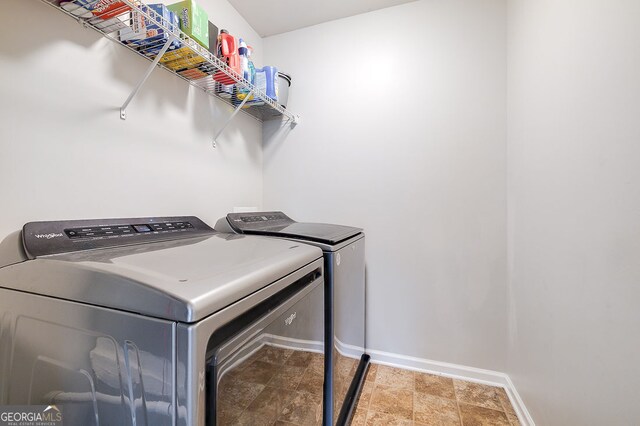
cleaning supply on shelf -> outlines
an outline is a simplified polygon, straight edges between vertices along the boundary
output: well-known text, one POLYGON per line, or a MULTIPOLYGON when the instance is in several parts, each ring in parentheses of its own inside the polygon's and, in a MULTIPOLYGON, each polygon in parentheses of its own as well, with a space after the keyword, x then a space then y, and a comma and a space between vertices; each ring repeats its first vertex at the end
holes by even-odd
MULTIPOLYGON (((119 31, 119 38, 124 43, 133 46, 141 53, 147 56, 155 57, 169 39, 170 35, 163 27, 167 28, 171 31, 175 31, 178 27, 178 17, 163 4, 149 4, 141 7, 141 11, 152 15, 154 19, 148 19, 141 13, 137 11, 133 12, 128 26, 119 31)), ((174 40, 167 50, 177 49, 181 47, 181 43, 177 40, 174 40)))
POLYGON ((251 59, 251 57, 253 53, 253 48, 250 46, 248 46, 247 55, 248 59, 249 77, 248 81, 252 84, 254 83, 255 75, 255 67, 253 62, 251 59))
MULTIPOLYGON (((243 79, 247 80, 249 83, 254 84, 255 76, 255 67, 253 63, 250 59, 252 52, 252 47, 247 45, 241 38, 240 40, 239 54, 241 59, 241 66, 243 71, 242 75, 243 79)), ((239 101, 243 101, 249 93, 249 89, 243 86, 238 85, 237 97, 239 101)), ((255 97, 252 95, 247 102, 253 99, 255 97)))
POLYGON ((238 52, 240 59, 240 64, 242 72, 242 78, 250 82, 251 82, 250 78, 251 78, 250 74, 248 53, 248 49, 247 45, 243 39, 239 37, 239 45, 238 52))
MULTIPOLYGON (((238 54, 238 45, 237 40, 233 35, 229 34, 227 30, 221 29, 218 38, 218 52, 217 57, 226 64, 229 70, 238 75, 238 77, 242 76, 242 71, 240 63, 240 58, 238 54)), ((217 71, 213 76, 214 80, 226 85, 233 84, 237 81, 221 71, 217 71)))
POLYGON ((215 82, 214 91, 216 95, 220 97, 229 99, 233 97, 234 91, 234 86, 233 84, 229 85, 225 85, 219 82, 215 82))
POLYGON ((276 101, 278 100, 278 92, 277 84, 276 80, 278 71, 276 67, 270 66, 265 66, 262 68, 256 69, 255 80, 255 85, 258 89, 263 91, 266 95, 268 97, 276 101))
POLYGON ((94 17, 104 20, 109 20, 130 10, 130 6, 125 2, 121 0, 80 0, 66 1, 62 0, 59 7, 76 16, 87 19, 94 17))
POLYGON ((93 15, 104 20, 109 20, 130 10, 130 6, 125 2, 121 0, 100 0, 95 2, 92 10, 93 15))
POLYGON ((164 64, 168 68, 177 71, 196 67, 205 62, 204 58, 191 50, 189 47, 183 47, 176 50, 166 52, 160 60, 160 63, 164 64))
POLYGON ((186 35, 190 37, 204 47, 208 49, 209 43, 209 25, 208 16, 205 10, 193 0, 185 0, 168 6, 166 7, 178 15, 180 28, 186 35))
POLYGON ((103 29, 117 23, 115 18, 131 10, 130 6, 121 0, 61 0, 59 3, 60 7, 75 16, 85 19, 89 19, 91 24, 101 29, 103 29))

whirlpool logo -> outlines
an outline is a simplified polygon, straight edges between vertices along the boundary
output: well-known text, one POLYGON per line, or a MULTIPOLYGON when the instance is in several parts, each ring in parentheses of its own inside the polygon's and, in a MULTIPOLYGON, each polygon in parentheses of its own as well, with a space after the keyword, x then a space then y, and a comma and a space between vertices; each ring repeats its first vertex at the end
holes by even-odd
POLYGON ((54 405, 13 405, 11 406, 0 406, 0 426, 63 426, 63 415, 61 409, 54 405))
POLYGON ((284 321, 287 326, 291 325, 295 318, 296 318, 297 314, 297 312, 295 312, 288 317, 284 321))
POLYGON ((63 235, 62 233, 50 233, 48 234, 34 234, 35 237, 39 239, 50 239, 60 237, 64 236, 63 235))

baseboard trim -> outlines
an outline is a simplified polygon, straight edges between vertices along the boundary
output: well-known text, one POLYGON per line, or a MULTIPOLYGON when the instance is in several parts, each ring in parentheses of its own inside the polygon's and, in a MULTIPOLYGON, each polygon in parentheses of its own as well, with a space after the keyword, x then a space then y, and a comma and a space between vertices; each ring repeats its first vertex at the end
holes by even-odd
POLYGON ((319 353, 324 353, 324 341, 314 341, 291 338, 264 333, 260 338, 262 344, 265 344, 286 349, 300 350, 305 351, 319 353))
POLYGON ((500 372, 461 365, 437 361, 369 349, 367 352, 371 357, 373 363, 433 374, 458 379, 504 388, 517 415, 520 423, 524 426, 535 426, 534 422, 510 378, 507 374, 500 372))

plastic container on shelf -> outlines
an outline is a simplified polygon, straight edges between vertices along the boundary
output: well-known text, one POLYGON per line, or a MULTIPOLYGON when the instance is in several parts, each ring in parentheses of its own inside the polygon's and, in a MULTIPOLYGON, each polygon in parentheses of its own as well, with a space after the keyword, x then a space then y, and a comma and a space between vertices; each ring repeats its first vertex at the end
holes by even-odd
MULTIPOLYGON (((226 30, 222 29, 218 37, 218 53, 217 57, 223 61, 232 72, 236 73, 240 77, 242 76, 242 72, 239 53, 238 55, 238 44, 237 39, 226 30)), ((226 85, 234 84, 236 81, 220 70, 213 75, 214 80, 226 85)))
POLYGON ((277 84, 276 80, 278 72, 276 67, 270 66, 265 66, 262 68, 256 69, 256 76, 255 78, 256 82, 255 84, 257 88, 261 90, 270 98, 276 101, 278 100, 278 91, 277 84))
MULTIPOLYGON (((239 53, 241 57, 241 61, 243 69, 243 73, 242 77, 250 83, 253 84, 255 83, 255 67, 253 63, 250 58, 252 53, 252 49, 251 46, 247 46, 241 38, 241 45, 239 49, 239 53)), ((249 93, 249 89, 239 86, 238 89, 237 97, 239 101, 243 101, 249 93)), ((252 95, 247 102, 253 100, 254 96, 252 95)), ((251 105, 250 103, 247 107, 251 105)))
POLYGON ((216 82, 214 88, 214 93, 220 97, 229 99, 233 97, 234 90, 234 86, 233 84, 229 85, 225 85, 219 82, 216 82))
POLYGON ((289 92, 291 84, 291 76, 282 72, 278 72, 277 86, 278 90, 278 103, 284 108, 286 108, 288 97, 289 92))
POLYGON ((243 39, 239 37, 239 43, 238 52, 240 59, 240 64, 242 71, 242 77, 247 81, 251 82, 250 78, 251 78, 250 74, 248 53, 248 49, 247 45, 243 39))

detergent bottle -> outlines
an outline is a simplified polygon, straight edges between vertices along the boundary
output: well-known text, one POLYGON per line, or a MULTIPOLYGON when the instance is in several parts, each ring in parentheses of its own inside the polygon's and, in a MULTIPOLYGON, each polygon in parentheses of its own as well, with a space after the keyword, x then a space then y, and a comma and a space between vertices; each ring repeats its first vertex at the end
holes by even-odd
MULTIPOLYGON (((218 37, 219 44, 218 45, 218 52, 217 57, 223 61, 227 66, 229 70, 241 77, 242 75, 242 70, 240 61, 240 57, 238 53, 238 46, 237 39, 233 36, 229 34, 227 30, 222 29, 218 37)), ((236 83, 236 80, 228 76, 223 71, 218 71, 213 75, 214 80, 226 85, 230 85, 236 83)))
POLYGON ((246 80, 250 82, 250 72, 248 63, 249 63, 248 53, 248 49, 247 45, 244 40, 240 37, 239 42, 238 53, 240 57, 240 63, 242 71, 242 77, 246 80))
POLYGON ((276 67, 270 66, 265 66, 262 68, 256 69, 255 86, 259 89, 263 91, 268 97, 276 101, 278 100, 277 76, 278 72, 276 67))
POLYGON ((252 84, 254 84, 255 76, 255 68, 254 64, 250 59, 253 52, 253 48, 249 45, 247 48, 248 65, 249 73, 249 77, 247 80, 252 84))
MULTIPOLYGON (((243 78, 253 85, 255 82, 255 67, 253 63, 250 59, 253 50, 251 46, 247 46, 241 39, 240 43, 239 52, 243 69, 243 78)), ((250 90, 245 87, 240 87, 239 85, 238 90, 237 97, 241 102, 248 94, 250 90)), ((253 94, 246 104, 247 107, 253 105, 249 101, 254 100, 253 94)))

